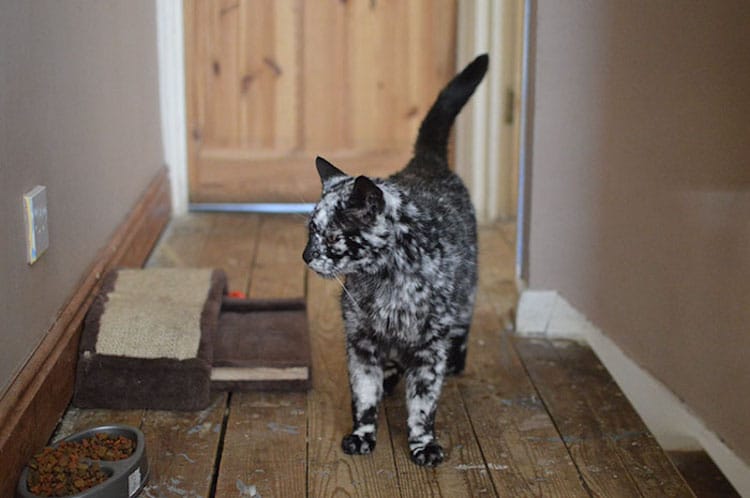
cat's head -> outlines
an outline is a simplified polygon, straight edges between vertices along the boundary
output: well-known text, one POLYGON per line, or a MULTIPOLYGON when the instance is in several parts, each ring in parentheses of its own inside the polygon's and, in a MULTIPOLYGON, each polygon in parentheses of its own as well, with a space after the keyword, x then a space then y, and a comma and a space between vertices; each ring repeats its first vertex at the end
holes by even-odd
POLYGON ((352 177, 344 173, 323 158, 317 157, 316 165, 323 187, 321 199, 316 205, 311 215, 309 223, 309 238, 302 257, 309 267, 324 277, 330 278, 335 276, 361 272, 375 272, 381 264, 388 249, 391 233, 388 212, 396 200, 374 181, 364 176, 352 177))

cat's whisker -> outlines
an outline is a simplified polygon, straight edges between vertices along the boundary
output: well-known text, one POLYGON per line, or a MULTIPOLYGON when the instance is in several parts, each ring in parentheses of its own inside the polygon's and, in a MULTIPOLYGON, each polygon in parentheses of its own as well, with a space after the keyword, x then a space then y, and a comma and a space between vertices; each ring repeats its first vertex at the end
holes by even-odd
POLYGON ((346 287, 338 275, 334 275, 335 280, 337 281, 349 298, 352 303, 356 308, 360 314, 364 315, 364 313, 356 301, 353 296, 346 287))
MULTIPOLYGON (((310 217, 310 213, 304 213, 296 212, 291 214, 295 215, 294 216, 302 219, 306 222, 308 221, 310 217)), ((298 193, 296 193, 297 202, 300 204, 307 204, 311 201, 305 199, 298 193)))
POLYGON ((300 213, 290 213, 296 218, 298 218, 304 220, 306 223, 309 219, 309 215, 300 213))

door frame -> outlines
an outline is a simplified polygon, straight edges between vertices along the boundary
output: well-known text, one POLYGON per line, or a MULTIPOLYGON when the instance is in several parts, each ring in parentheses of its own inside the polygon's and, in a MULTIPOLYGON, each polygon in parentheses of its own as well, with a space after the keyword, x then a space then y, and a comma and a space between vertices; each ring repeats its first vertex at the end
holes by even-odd
MULTIPOLYGON (((500 135, 501 111, 509 81, 514 81, 516 101, 511 104, 516 111, 520 106, 520 65, 510 77, 503 69, 503 59, 518 50, 519 43, 508 44, 505 34, 507 23, 500 22, 510 3, 518 0, 463 0, 458 5, 457 67, 461 67, 478 53, 489 52, 495 56, 485 84, 480 87, 473 99, 473 104, 457 122, 455 159, 458 166, 457 171, 464 179, 473 197, 479 220, 483 222, 515 217, 514 194, 510 193, 518 187, 513 170, 518 171, 518 162, 501 161, 501 148, 511 145, 491 138, 500 135)), ((186 95, 183 8, 183 0, 156 0, 156 12, 161 122, 164 161, 170 172, 173 215, 178 216, 200 207, 189 203, 186 116, 186 95)), ((223 204, 221 210, 248 210, 247 206, 223 204)), ((520 29, 515 38, 523 37, 520 29)), ((517 117, 515 128, 520 131, 517 117)))
POLYGON ((491 62, 485 80, 477 89, 469 104, 458 118, 456 126, 455 157, 456 171, 464 180, 471 193, 479 222, 515 219, 517 208, 521 133, 521 98, 524 0, 465 0, 458 3, 457 56, 457 67, 462 67, 479 53, 490 52, 491 62))
POLYGON ((188 187, 188 172, 186 118, 186 96, 183 21, 183 0, 156 0, 156 14, 159 82, 163 160, 167 166, 170 178, 172 211, 174 216, 186 215, 189 206, 188 187))

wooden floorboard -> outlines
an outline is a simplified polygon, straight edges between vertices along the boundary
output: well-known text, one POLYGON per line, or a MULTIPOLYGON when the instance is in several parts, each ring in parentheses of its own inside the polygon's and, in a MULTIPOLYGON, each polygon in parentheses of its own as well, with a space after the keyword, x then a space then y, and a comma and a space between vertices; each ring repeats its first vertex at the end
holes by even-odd
POLYGON ((146 267, 166 267, 170 268, 189 267, 194 267, 201 264, 201 254, 208 243, 211 229, 216 220, 211 214, 190 214, 172 220, 158 245, 147 262, 146 267))
POLYGON ((694 495, 610 376, 589 348, 570 341, 530 340, 526 339, 515 342, 532 379, 539 391, 587 485, 597 496, 669 496, 690 497, 694 495))
POLYGON ((553 416, 564 441, 584 480, 595 496, 641 496, 636 483, 632 479, 617 452, 614 440, 606 436, 597 422, 595 415, 585 401, 576 396, 578 387, 562 376, 563 372, 553 369, 557 364, 550 365, 551 361, 545 357, 537 357, 541 348, 533 349, 538 341, 523 340, 519 342, 519 349, 525 361, 532 378, 539 389, 541 397, 553 416))
POLYGON ((280 496, 306 496, 306 474, 307 429, 306 397, 305 393, 238 393, 232 394, 215 497, 232 496, 280 496))
POLYGON ((144 498, 178 496, 188 498, 193 498, 209 496, 211 490, 224 416, 227 404, 227 393, 216 393, 212 395, 210 406, 198 412, 179 412, 155 410, 145 411, 141 427, 146 439, 146 447, 149 457, 150 478, 143 492, 144 498))
POLYGON ((377 497, 390 498, 400 496, 399 487, 388 425, 382 409, 380 413, 376 450, 369 455, 351 456, 344 454, 340 446, 342 437, 351 431, 350 397, 346 369, 343 328, 339 304, 340 287, 336 281, 322 279, 313 275, 308 275, 308 300, 313 366, 313 388, 308 395, 308 433, 309 445, 308 496, 326 496, 377 497))
POLYGON ((116 410, 94 409, 83 409, 70 407, 66 412, 59 424, 52 438, 55 441, 62 439, 78 432, 83 431, 92 427, 114 424, 122 424, 140 428, 145 411, 141 409, 135 410, 116 410))
POLYGON ((472 497, 497 496, 495 491, 469 419, 461 395, 458 390, 455 379, 449 379, 443 389, 436 418, 436 433, 439 441, 446 451, 446 461, 438 468, 425 468, 414 465, 411 461, 407 442, 406 411, 405 396, 403 386, 384 402, 393 448, 402 497, 418 498, 425 496, 468 496, 472 497))
MULTIPOLYGON (((307 393, 289 393, 235 392, 231 397, 223 449, 215 496, 304 496, 306 492, 307 442, 307 393)), ((248 295, 253 298, 291 298, 304 297, 305 268, 298 247, 305 247, 305 226, 300 217, 276 216, 261 218, 242 238, 235 235, 236 241, 228 243, 239 247, 240 269, 247 268, 247 284, 237 283, 247 289, 248 295)))
POLYGON ((253 265, 250 287, 248 295, 252 298, 296 298, 305 296, 306 268, 302 260, 302 252, 306 242, 306 224, 304 218, 298 215, 279 215, 264 217, 260 229, 256 255, 253 265))
POLYGON ((210 408, 200 412, 69 410, 58 429, 58 437, 102 423, 126 423, 140 427, 145 432, 153 476, 143 497, 247 497, 348 496, 352 497, 605 496, 692 496, 679 475, 588 349, 563 348, 551 343, 516 339, 507 331, 515 302, 513 225, 488 226, 480 231, 480 282, 465 374, 446 381, 436 419, 437 434, 446 451, 446 462, 434 469, 419 468, 410 461, 406 437, 405 399, 402 386, 384 402, 380 412, 377 448, 368 456, 348 456, 340 448, 341 437, 351 429, 350 401, 339 299, 341 288, 336 280, 325 280, 306 270, 301 260, 306 234, 304 217, 239 214, 193 214, 173 220, 150 260, 151 267, 219 267, 227 272, 230 290, 246 291, 251 298, 307 297, 313 364, 313 388, 307 393, 215 393, 210 408), (571 367, 584 362, 586 368, 571 367))
POLYGON ((739 498, 741 497, 705 451, 671 451, 667 454, 697 496, 701 498, 739 498))
MULTIPOLYGON (((147 450, 153 455, 150 461, 151 475, 143 494, 147 497, 205 497, 210 495, 215 480, 216 468, 228 399, 228 393, 214 393, 209 407, 197 413, 161 411, 146 411, 141 427, 146 437, 147 450)), ((251 243, 246 255, 241 241, 254 236, 258 221, 257 217, 232 214, 191 214, 175 220, 152 256, 147 267, 201 267, 225 269, 232 280, 230 285, 246 286, 253 254, 251 243)))
POLYGON ((214 221, 208 234, 208 239, 203 247, 200 259, 210 266, 221 268, 227 274, 228 284, 228 289, 232 291, 247 292, 249 287, 253 261, 256 254, 257 244, 261 222, 261 217, 254 214, 221 213, 212 215, 214 221))
POLYGON ((480 279, 474 318, 472 325, 466 371, 458 380, 459 389, 464 401, 490 476, 499 496, 588 496, 566 449, 514 350, 504 329, 508 311, 515 301, 514 287, 510 282, 513 274, 511 249, 498 231, 488 228, 480 231, 480 279))

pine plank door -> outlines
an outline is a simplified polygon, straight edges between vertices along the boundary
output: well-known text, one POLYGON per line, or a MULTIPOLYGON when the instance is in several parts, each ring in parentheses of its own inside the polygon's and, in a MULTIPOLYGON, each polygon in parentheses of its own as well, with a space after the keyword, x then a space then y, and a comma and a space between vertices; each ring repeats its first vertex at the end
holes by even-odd
POLYGON ((315 155, 323 155, 349 173, 385 176, 401 168, 408 160, 418 126, 440 88, 453 76, 455 70, 456 0, 184 0, 189 188, 191 202, 287 203, 314 202, 321 192, 314 166, 315 155))

